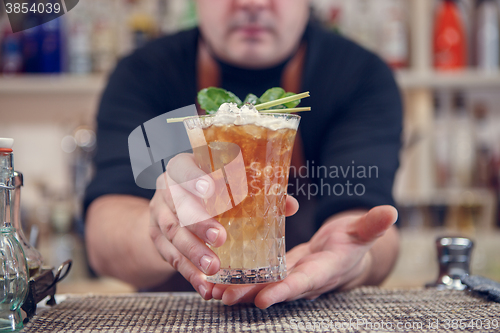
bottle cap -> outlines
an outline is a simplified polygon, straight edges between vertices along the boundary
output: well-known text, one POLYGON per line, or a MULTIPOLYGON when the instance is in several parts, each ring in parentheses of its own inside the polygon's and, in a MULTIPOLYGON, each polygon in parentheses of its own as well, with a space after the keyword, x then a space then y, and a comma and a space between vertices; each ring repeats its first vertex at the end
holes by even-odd
POLYGON ((12 149, 14 141, 14 139, 10 138, 0 138, 0 149, 12 149))

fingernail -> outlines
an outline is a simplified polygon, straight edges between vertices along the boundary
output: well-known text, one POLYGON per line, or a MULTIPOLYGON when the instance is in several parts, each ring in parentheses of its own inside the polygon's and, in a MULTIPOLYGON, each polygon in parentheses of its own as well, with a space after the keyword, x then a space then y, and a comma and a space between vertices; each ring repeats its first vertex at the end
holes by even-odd
POLYGON ((202 195, 205 195, 207 192, 209 188, 209 182, 205 180, 198 180, 195 186, 197 191, 202 195))
POLYGON ((204 298, 206 297, 207 290, 204 285, 200 285, 199 290, 200 295, 204 298))
POLYGON ((206 236, 208 240, 211 245, 215 244, 215 243, 218 238, 219 234, 219 230, 215 228, 209 228, 206 233, 206 236))
POLYGON ((213 260, 213 258, 207 255, 204 255, 200 260, 200 265, 202 269, 206 274, 213 260))

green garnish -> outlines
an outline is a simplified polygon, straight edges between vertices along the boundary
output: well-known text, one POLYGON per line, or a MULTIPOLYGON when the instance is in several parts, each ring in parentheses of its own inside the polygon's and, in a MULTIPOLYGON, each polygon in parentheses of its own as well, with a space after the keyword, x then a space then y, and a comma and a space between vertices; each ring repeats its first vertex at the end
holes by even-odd
MULTIPOLYGON (((301 99, 297 100, 282 104, 287 108, 295 108, 299 103, 300 105, 301 99)), ((290 92, 286 92, 284 96, 280 97, 281 98, 292 96, 297 94, 290 92)))
POLYGON ((272 101, 285 97, 286 92, 280 87, 275 87, 267 90, 259 99, 259 103, 264 103, 272 101))
MULTIPOLYGON (((239 108, 244 104, 248 104, 257 105, 274 101, 286 97, 296 95, 291 92, 285 92, 282 88, 278 87, 270 88, 259 98, 253 94, 248 94, 243 102, 234 94, 221 88, 214 87, 210 87, 201 90, 198 94, 198 102, 201 108, 205 110, 209 114, 213 114, 217 112, 220 106, 224 103, 235 103, 239 108)), ((300 102, 301 99, 282 104, 273 106, 273 109, 278 109, 295 108, 300 102)))
POLYGON ((198 102, 201 108, 205 110, 208 114, 212 114, 218 111, 219 107, 224 103, 235 103, 238 105, 242 104, 241 100, 234 94, 223 89, 214 87, 210 87, 201 90, 198 94, 198 102))
POLYGON ((248 94, 245 99, 244 102, 244 104, 250 104, 254 105, 258 104, 258 102, 259 98, 256 95, 252 94, 248 94))

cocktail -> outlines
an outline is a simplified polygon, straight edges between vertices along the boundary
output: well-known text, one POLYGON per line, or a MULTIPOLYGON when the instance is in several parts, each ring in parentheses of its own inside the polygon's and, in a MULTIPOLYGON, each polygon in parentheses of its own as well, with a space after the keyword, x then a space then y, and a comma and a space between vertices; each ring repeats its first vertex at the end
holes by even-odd
POLYGON ((270 114, 260 113, 252 107, 244 106, 240 109, 235 105, 222 105, 216 115, 187 118, 184 121, 196 161, 200 168, 214 179, 216 186, 215 194, 204 201, 207 212, 223 225, 227 232, 226 242, 220 247, 212 249, 221 261, 221 268, 217 274, 208 277, 208 281, 215 283, 233 284, 259 283, 280 281, 286 277, 285 244, 285 204, 289 170, 293 146, 300 118, 296 115, 286 114, 270 114))

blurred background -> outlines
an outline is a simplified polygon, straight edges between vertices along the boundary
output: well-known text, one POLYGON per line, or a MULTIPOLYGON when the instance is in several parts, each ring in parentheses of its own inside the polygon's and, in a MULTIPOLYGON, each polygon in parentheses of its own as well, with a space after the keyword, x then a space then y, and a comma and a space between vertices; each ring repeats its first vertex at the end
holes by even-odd
MULTIPOLYGON (((392 67, 405 100, 404 146, 394 192, 400 214, 402 242, 401 254, 395 271, 385 283, 387 287, 421 286, 436 279, 438 269, 434 241, 437 236, 458 235, 469 237, 475 241, 471 272, 500 281, 500 216, 498 212, 500 188, 500 135, 499 0, 313 0, 313 15, 327 27, 358 42, 377 53, 392 67), (458 14, 458 20, 449 20, 452 11, 458 14)), ((22 221, 25 232, 40 251, 49 265, 56 266, 68 258, 74 259, 74 266, 68 278, 61 283, 58 292, 125 292, 133 290, 130 286, 109 278, 96 278, 88 268, 82 238, 81 198, 92 171, 91 158, 95 145, 94 119, 98 101, 108 75, 120 58, 154 38, 196 25, 196 10, 193 0, 86 0, 80 1, 77 8, 56 20, 17 34, 12 33, 4 9, 0 3, 0 136, 15 138, 15 167, 24 174, 25 185, 22 191, 22 221)))

